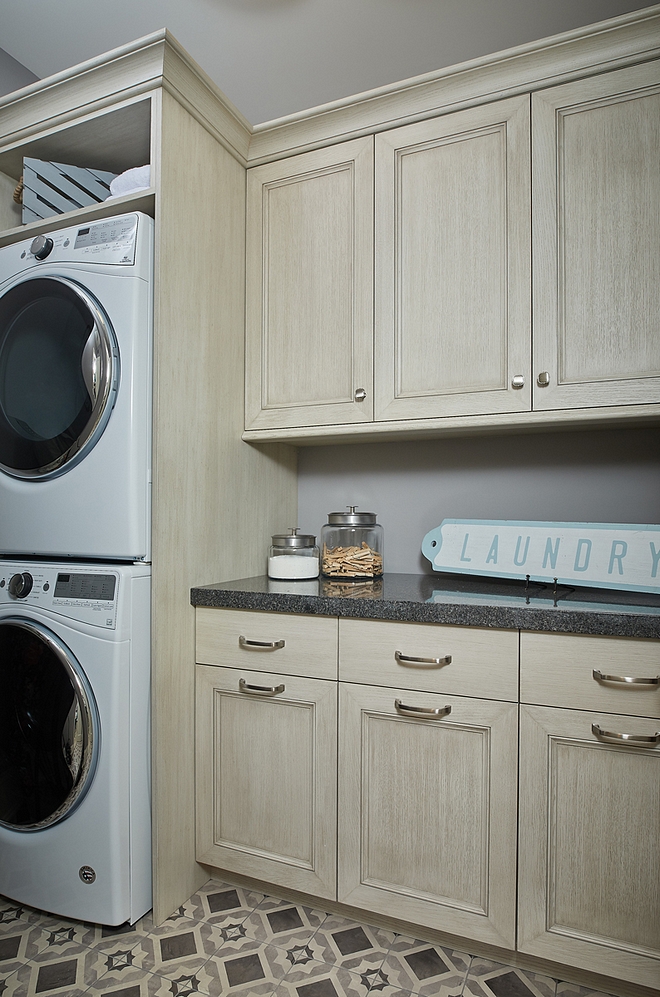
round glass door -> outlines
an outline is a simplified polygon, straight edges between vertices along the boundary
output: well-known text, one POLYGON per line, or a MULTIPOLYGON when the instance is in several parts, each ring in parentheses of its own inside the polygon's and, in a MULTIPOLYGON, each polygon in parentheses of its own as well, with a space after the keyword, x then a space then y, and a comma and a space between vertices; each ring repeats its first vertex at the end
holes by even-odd
POLYGON ((79 462, 94 445, 104 430, 113 406, 118 384, 119 354, 111 324, 98 302, 83 288, 63 277, 36 277, 21 280, 6 290, 0 298, 0 469, 15 477, 43 479, 61 474, 79 462))
POLYGON ((64 819, 82 800, 93 778, 99 747, 99 722, 95 701, 86 679, 76 659, 52 633, 35 622, 13 618, 0 619, 0 825, 13 830, 28 831, 43 829, 64 819))

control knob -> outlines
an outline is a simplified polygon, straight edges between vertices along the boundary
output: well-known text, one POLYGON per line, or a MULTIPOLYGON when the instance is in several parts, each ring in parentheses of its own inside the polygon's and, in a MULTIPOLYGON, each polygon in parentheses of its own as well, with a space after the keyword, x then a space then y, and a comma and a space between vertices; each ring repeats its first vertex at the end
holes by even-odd
POLYGON ((51 238, 44 236, 37 236, 32 241, 30 249, 31 252, 37 260, 43 260, 51 253, 54 244, 51 238))
POLYGON ((33 585, 33 576, 28 572, 17 573, 12 576, 9 582, 8 589, 10 595, 16 598, 25 598, 31 592, 33 585))

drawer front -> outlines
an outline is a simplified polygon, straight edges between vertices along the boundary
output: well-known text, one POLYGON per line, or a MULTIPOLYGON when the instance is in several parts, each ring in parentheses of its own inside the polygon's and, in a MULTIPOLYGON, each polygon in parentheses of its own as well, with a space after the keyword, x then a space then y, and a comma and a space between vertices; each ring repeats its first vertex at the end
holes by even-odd
POLYGON ((339 676, 342 681, 441 692, 458 695, 513 701, 518 699, 518 631, 453 627, 435 624, 416 624, 347 619, 339 619, 340 661, 339 676))
POLYGON ((196 659, 198 663, 289 674, 337 680, 337 619, 333 618, 198 607, 196 611, 196 659))
POLYGON ((640 716, 660 717, 660 641, 624 638, 550 634, 522 632, 521 637, 521 701, 525 703, 640 716), (644 680, 636 682, 615 681, 624 678, 644 680), (594 670, 603 677, 594 676, 594 670))

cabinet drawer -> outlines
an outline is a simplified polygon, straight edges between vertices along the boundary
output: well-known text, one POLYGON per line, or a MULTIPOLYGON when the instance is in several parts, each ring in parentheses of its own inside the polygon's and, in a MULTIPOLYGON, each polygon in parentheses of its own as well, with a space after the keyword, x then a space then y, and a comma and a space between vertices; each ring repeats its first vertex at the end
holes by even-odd
POLYGON ((337 618, 306 616, 199 607, 196 611, 196 659, 199 664, 221 665, 239 668, 331 679, 337 679, 337 618))
POLYGON ((660 717, 660 684, 655 681, 660 675, 660 641, 624 638, 549 634, 522 632, 521 637, 521 701, 526 703, 631 715, 660 717), (644 682, 611 681, 594 677, 594 671, 615 678, 634 678, 648 680, 644 682))
POLYGON ((451 627, 437 624, 415 624, 346 619, 339 619, 340 658, 340 680, 373 685, 383 685, 483 698, 518 701, 518 631, 451 627), (434 661, 405 660, 422 658, 434 661))

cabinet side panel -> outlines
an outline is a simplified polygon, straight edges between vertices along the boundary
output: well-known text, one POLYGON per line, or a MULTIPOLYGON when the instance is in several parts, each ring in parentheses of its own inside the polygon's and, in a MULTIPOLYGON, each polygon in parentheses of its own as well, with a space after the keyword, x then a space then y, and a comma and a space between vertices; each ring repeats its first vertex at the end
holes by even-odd
POLYGON ((156 209, 156 273, 155 288, 153 510, 153 773, 155 920, 161 922, 194 891, 207 875, 195 864, 194 803, 194 611, 190 604, 190 586, 260 573, 270 535, 296 518, 295 465, 292 452, 284 448, 255 449, 241 441, 243 392, 245 170, 169 94, 163 92, 159 188, 156 209))

